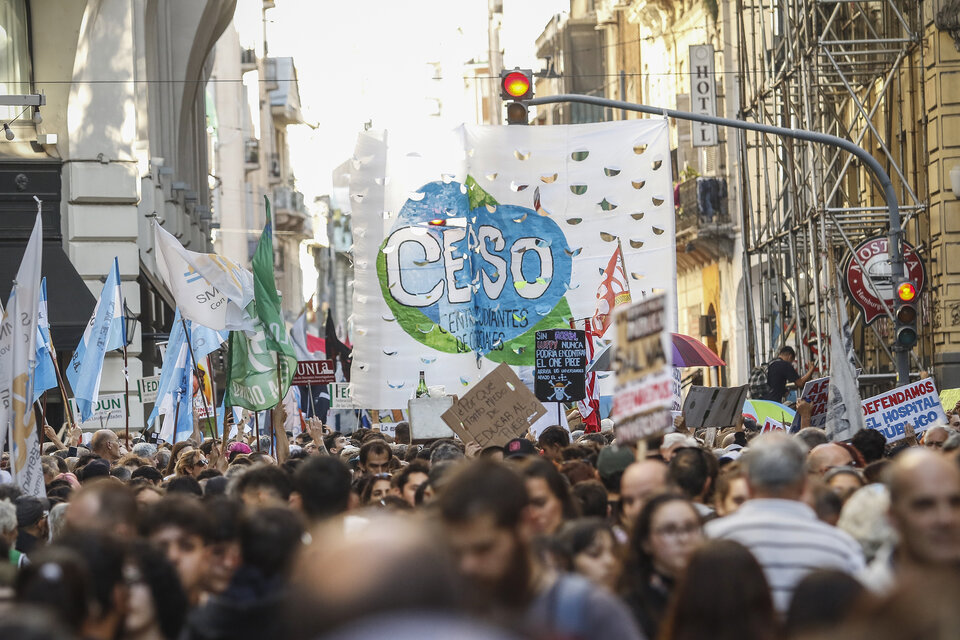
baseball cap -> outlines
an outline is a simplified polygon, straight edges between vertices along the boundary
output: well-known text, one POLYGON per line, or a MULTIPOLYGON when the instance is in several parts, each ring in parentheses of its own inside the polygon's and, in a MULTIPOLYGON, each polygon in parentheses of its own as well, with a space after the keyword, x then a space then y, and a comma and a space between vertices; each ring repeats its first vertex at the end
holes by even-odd
POLYGON ((504 457, 507 458, 521 457, 534 455, 538 455, 538 451, 534 445, 528 440, 524 438, 514 438, 506 443, 504 447, 504 457))

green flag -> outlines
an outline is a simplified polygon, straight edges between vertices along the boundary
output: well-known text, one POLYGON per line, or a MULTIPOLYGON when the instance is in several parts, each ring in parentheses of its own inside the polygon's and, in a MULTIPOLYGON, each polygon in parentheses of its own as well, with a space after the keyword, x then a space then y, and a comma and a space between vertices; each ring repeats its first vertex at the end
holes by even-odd
POLYGON ((282 317, 281 299, 275 285, 271 219, 269 201, 265 196, 267 220, 252 261, 255 299, 246 309, 255 320, 255 331, 252 336, 240 331, 231 332, 230 339, 227 393, 226 404, 254 410, 261 410, 277 406, 288 390, 295 372, 297 360, 282 317))

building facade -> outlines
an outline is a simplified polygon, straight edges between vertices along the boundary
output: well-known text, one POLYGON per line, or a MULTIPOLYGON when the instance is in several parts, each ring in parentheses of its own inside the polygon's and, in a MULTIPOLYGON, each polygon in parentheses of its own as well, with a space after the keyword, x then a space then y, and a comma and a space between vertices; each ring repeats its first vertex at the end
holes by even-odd
MULTIPOLYGON (((63 368, 79 340, 114 257, 118 258, 128 315, 138 320, 129 345, 130 427, 138 430, 143 424, 143 408, 137 400, 136 381, 161 364, 157 343, 164 341, 172 322, 173 300, 159 278, 151 224, 158 222, 191 250, 210 251, 211 212, 208 175, 207 112, 204 88, 210 73, 210 52, 233 16, 236 0, 93 0, 69 2, 54 0, 5 0, 0 3, 0 18, 11 81, 2 92, 8 94, 44 93, 46 100, 38 120, 7 110, 5 118, 16 138, 0 145, 0 192, 13 204, 0 219, 3 256, 0 293, 5 299, 25 242, 24 226, 35 213, 34 194, 43 200, 44 234, 44 273, 47 277, 52 334, 63 368)), ((125 391, 122 358, 113 352, 105 358, 100 395, 125 391)), ((56 394, 49 394, 48 421, 57 425, 64 413, 56 394)))

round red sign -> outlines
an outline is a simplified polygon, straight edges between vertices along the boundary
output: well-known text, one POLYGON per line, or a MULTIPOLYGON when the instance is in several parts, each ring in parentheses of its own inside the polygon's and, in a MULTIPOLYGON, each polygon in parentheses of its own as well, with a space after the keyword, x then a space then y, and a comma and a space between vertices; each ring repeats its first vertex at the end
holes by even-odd
MULTIPOLYGON (((848 293, 854 302, 863 311, 864 323, 869 324, 885 314, 884 303, 892 311, 895 298, 895 288, 891 273, 888 238, 884 236, 868 239, 855 248, 854 254, 848 257, 844 273, 844 282, 848 293)), ((926 277, 924 265, 911 246, 904 241, 903 250, 906 276, 915 284, 917 294, 923 290, 926 277)))

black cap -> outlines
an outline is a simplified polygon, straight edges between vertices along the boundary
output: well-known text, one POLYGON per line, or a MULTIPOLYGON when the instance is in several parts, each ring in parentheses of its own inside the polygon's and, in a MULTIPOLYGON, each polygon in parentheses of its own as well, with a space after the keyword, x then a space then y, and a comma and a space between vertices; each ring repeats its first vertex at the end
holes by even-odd
POLYGON ((516 438, 507 442, 504 448, 504 458, 522 457, 534 455, 538 455, 538 451, 534 445, 528 440, 524 438, 516 438))

